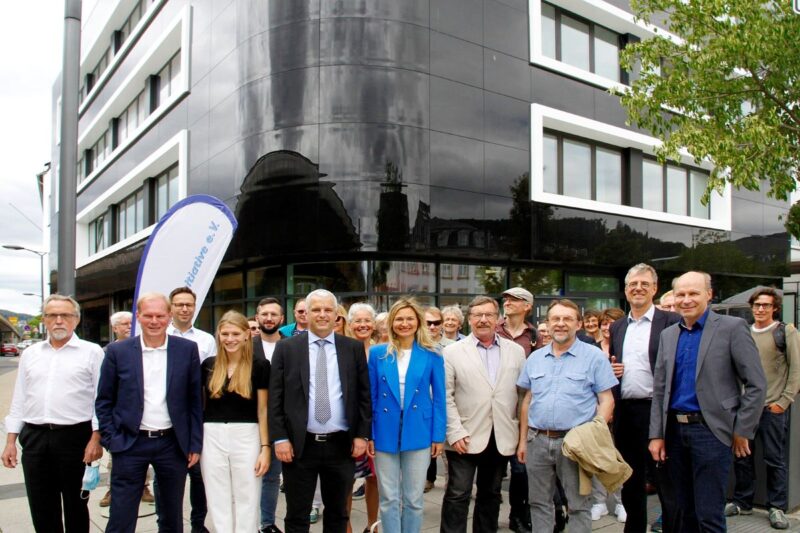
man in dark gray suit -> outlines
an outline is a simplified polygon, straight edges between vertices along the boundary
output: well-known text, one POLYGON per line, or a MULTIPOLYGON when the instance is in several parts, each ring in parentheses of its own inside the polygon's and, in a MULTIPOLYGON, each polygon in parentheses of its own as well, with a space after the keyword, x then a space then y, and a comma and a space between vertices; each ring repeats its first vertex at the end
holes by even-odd
POLYGON ((673 281, 676 306, 682 320, 662 332, 654 377, 654 389, 650 425, 650 451, 653 459, 665 465, 675 488, 679 506, 683 512, 681 531, 725 532, 726 528, 724 512, 726 487, 732 460, 731 447, 738 458, 751 454, 748 440, 753 438, 764 402, 766 382, 757 349, 745 321, 739 318, 717 314, 709 309, 712 293, 710 276, 702 272, 688 272, 673 281))

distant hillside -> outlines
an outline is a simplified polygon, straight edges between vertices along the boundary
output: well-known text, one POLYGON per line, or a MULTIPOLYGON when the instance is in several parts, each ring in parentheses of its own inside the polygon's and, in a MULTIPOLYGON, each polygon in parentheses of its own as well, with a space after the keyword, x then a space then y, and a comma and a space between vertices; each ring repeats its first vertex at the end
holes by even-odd
POLYGON ((32 315, 10 311, 4 309, 0 309, 0 315, 4 316, 7 319, 12 316, 16 316, 20 321, 29 321, 35 315, 32 315))

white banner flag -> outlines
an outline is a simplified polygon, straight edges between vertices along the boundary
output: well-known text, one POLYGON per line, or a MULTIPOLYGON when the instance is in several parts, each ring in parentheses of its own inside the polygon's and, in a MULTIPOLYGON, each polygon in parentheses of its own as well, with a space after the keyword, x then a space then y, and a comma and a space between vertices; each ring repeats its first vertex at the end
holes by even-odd
MULTIPOLYGON (((179 201, 160 220, 149 238, 140 262, 134 298, 134 307, 139 295, 148 292, 157 292, 167 295, 175 288, 186 286, 193 290, 197 297, 195 319, 198 314, 237 226, 236 219, 224 203, 216 198, 206 195, 194 195, 179 201)), ((136 324, 135 318, 132 324, 132 335, 135 334, 136 324)))

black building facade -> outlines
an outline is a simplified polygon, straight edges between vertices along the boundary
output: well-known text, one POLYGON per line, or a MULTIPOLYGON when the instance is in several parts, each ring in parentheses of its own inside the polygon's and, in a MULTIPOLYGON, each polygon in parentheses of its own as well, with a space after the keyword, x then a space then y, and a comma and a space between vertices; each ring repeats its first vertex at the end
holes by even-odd
MULTIPOLYGON (((689 160, 659 166, 651 157, 653 139, 626 126, 624 112, 607 88, 627 83, 630 75, 614 67, 615 50, 650 31, 635 26, 625 0, 602 2, 519 0, 291 0, 125 0, 84 13, 79 155, 77 297, 84 306, 84 337, 103 343, 108 339, 107 318, 112 311, 130 308, 139 258, 154 223, 178 198, 200 193, 220 197, 236 215, 240 225, 200 315, 199 326, 211 330, 217 317, 232 307, 251 314, 260 297, 282 297, 288 305, 314 288, 327 287, 347 302, 367 299, 383 310, 398 296, 414 292, 424 304, 464 304, 476 294, 499 294, 508 286, 523 285, 537 296, 537 318, 552 297, 567 296, 587 307, 622 306, 624 273, 636 262, 649 262, 659 270, 663 289, 674 276, 690 268, 712 273, 716 298, 722 299, 757 284, 778 285, 788 272, 789 239, 779 218, 789 207, 758 192, 728 190, 705 207, 696 202, 706 171, 689 160)), ((59 164, 56 138, 52 159, 59 164)))

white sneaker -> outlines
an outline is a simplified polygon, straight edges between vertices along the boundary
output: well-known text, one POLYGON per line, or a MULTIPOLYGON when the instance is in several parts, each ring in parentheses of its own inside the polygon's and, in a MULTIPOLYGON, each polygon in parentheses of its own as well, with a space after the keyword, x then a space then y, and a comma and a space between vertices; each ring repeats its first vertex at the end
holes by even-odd
POLYGON ((623 505, 621 504, 616 504, 614 514, 616 515, 617 521, 621 523, 625 523, 627 519, 627 514, 625 509, 623 505))
POLYGON ((603 516, 608 515, 609 513, 607 506, 604 502, 600 504, 593 504, 591 508, 591 517, 592 521, 597 521, 603 516))

